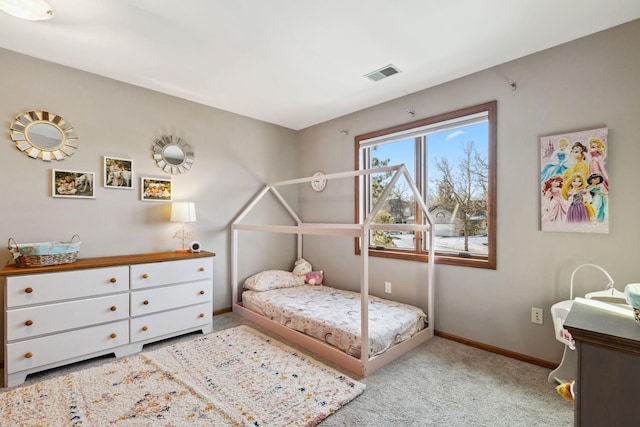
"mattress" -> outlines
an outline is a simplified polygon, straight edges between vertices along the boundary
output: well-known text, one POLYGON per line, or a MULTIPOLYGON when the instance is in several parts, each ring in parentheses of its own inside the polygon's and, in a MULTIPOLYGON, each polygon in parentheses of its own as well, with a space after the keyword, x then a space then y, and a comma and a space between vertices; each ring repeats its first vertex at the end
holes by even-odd
MULTIPOLYGON (((258 292, 247 290, 242 293, 243 306, 278 323, 326 342, 355 357, 361 358, 361 341, 360 294, 320 285, 304 285, 258 292)), ((405 340, 425 328, 427 317, 422 309, 409 305, 369 296, 369 327, 370 357, 379 354, 396 344, 405 340)))

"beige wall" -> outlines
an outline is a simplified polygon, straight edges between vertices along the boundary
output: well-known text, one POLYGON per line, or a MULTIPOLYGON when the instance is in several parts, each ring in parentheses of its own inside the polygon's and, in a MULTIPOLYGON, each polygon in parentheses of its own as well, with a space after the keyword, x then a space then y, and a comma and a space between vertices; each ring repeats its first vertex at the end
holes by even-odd
MULTIPOLYGON (((214 270, 214 309, 231 307, 229 244, 229 225, 238 212, 267 181, 294 178, 297 174, 297 133, 291 130, 179 99, 0 49, 0 125, 3 129, 0 147, 2 166, 0 184, 1 203, 0 240, 5 243, 10 236, 21 243, 67 239, 78 233, 82 241, 79 257, 116 255, 175 250, 181 243, 171 237, 180 226, 169 222, 170 204, 140 201, 139 177, 169 177, 156 166, 152 158, 153 139, 163 134, 175 134, 191 144, 195 152, 194 167, 184 175, 173 176, 173 200, 195 201, 197 213, 194 238, 201 242, 203 249, 215 252, 214 270), (58 162, 45 162, 29 158, 16 149, 9 136, 9 127, 16 116, 31 109, 42 109, 61 115, 74 126, 79 136, 79 147, 72 156, 58 162), (96 200, 51 198, 51 168, 96 172, 96 200), (135 190, 107 189, 103 187, 102 166, 104 155, 134 160, 135 190)), ((259 241, 243 246, 246 265, 253 267, 264 262, 265 246, 259 241)), ((288 267, 295 255, 292 248, 274 253, 271 264, 288 267)), ((9 251, 0 251, 0 265, 9 261, 9 251)), ((258 215, 268 219, 272 214, 269 209, 260 211, 258 215)))
MULTIPOLYGON (((559 361, 563 346, 555 341, 549 311, 553 303, 568 298, 571 271, 580 263, 595 263, 607 269, 621 291, 627 283, 640 281, 640 270, 638 266, 640 227, 637 217, 640 207, 638 180, 634 175, 640 158, 640 84, 638 80, 640 69, 640 20, 626 25, 462 78, 443 85, 339 118, 301 131, 301 173, 307 174, 317 170, 335 172, 354 168, 353 139, 356 135, 492 100, 498 100, 498 150, 497 271, 439 265, 436 269, 435 325, 438 330, 550 361, 559 361), (540 136, 603 126, 609 127, 610 203, 610 233, 605 235, 566 233, 542 233, 539 224, 539 174, 538 145, 540 136), (542 326, 530 323, 530 307, 544 307, 545 322, 542 326), (516 92, 508 85, 509 79, 518 83, 516 92), (415 119, 406 113, 415 109, 415 119)), ((318 241, 306 246, 306 256, 331 279, 357 283, 359 273, 351 241, 327 245, 318 241)), ((370 284, 373 293, 383 294, 383 281, 393 281, 395 296, 411 302, 419 291, 410 285, 423 274, 420 265, 405 261, 373 260, 370 284)), ((332 186, 331 181, 322 194, 300 193, 300 200, 308 215, 320 216, 326 213, 339 220, 351 220, 353 216, 353 185, 332 186)), ((586 269, 585 275, 592 275, 575 286, 605 287, 606 279, 599 271, 586 269)))

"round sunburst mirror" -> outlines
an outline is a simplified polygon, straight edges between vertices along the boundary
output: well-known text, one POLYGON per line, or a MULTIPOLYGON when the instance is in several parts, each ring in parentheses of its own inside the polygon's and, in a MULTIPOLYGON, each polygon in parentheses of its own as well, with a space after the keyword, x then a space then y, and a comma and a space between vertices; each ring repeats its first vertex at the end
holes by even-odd
POLYGON ((191 168, 194 160, 194 154, 191 146, 179 137, 171 135, 165 135, 155 140, 153 148, 153 157, 156 162, 157 166, 161 168, 164 172, 172 174, 183 174, 191 168))
POLYGON ((15 143, 17 148, 32 158, 45 161, 62 160, 67 156, 71 156, 78 146, 78 137, 70 123, 66 122, 61 116, 45 111, 33 110, 17 116, 10 128, 11 138, 15 143))

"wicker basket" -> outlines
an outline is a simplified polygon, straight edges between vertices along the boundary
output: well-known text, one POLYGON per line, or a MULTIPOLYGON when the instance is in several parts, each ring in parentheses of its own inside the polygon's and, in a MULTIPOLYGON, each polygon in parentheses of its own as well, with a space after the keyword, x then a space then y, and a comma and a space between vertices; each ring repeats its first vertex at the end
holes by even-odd
POLYGON ((640 326, 640 283, 630 283, 625 286, 624 294, 626 302, 630 305, 633 310, 635 322, 640 326))
POLYGON ((44 242, 36 243, 18 244, 13 238, 9 238, 8 248, 12 253, 17 267, 37 267, 71 263, 76 261, 81 242, 78 235, 74 235, 70 241, 56 242, 44 242))

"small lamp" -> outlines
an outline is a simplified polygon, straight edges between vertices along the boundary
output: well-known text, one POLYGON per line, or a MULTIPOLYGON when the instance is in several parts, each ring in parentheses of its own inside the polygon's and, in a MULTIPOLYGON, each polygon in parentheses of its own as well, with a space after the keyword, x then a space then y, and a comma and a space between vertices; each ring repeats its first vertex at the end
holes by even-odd
POLYGON ((42 20, 51 19, 53 16, 53 12, 49 4, 44 0, 0 0, 0 10, 1 10, 15 17, 27 20, 42 20))
POLYGON ((181 239, 182 245, 181 249, 177 249, 176 252, 189 252, 185 245, 185 237, 191 237, 192 233, 189 231, 185 230, 185 223, 190 222, 196 222, 196 217, 195 204, 192 202, 173 202, 171 210, 171 222, 181 222, 182 226, 181 230, 178 230, 173 237, 181 239))

